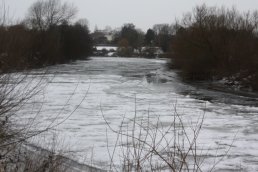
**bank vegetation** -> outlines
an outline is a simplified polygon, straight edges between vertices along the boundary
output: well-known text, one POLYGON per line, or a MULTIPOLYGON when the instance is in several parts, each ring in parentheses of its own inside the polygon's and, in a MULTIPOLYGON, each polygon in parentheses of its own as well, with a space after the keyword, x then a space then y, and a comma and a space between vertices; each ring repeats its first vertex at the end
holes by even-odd
POLYGON ((9 71, 40 67, 50 65, 67 62, 78 59, 86 58, 90 55, 92 48, 92 43, 87 24, 84 20, 78 20, 77 22, 73 22, 77 12, 77 10, 72 4, 63 3, 59 0, 48 0, 42 1, 38 0, 29 9, 26 18, 21 22, 14 24, 9 24, 11 23, 7 16, 6 11, 4 7, 0 8, 2 16, 0 16, 0 69, 2 72, 9 71))
POLYGON ((258 11, 241 13, 234 8, 228 9, 224 8, 210 7, 203 5, 195 8, 192 12, 185 15, 181 21, 178 21, 175 25, 176 32, 171 43, 170 56, 172 60, 171 67, 181 69, 183 78, 190 80, 223 80, 232 85, 237 84, 244 88, 255 90, 258 90, 258 31, 258 11))

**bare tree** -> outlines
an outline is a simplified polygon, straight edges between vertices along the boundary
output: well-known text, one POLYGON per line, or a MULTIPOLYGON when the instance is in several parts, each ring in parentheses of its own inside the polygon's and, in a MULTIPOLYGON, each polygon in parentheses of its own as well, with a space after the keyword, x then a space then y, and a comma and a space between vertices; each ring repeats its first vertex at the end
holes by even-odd
POLYGON ((38 0, 30 7, 28 15, 28 19, 27 19, 30 26, 30 27, 35 28, 41 30, 45 30, 49 28, 51 26, 60 24, 64 22, 70 22, 75 16, 77 12, 77 9, 72 5, 67 3, 63 3, 62 4, 60 0, 38 0))
POLYGON ((3 26, 5 24, 6 14, 6 10, 4 0, 1 5, 0 3, 0 26, 3 26))
POLYGON ((86 18, 82 18, 78 20, 75 22, 75 24, 80 25, 83 27, 88 28, 89 26, 89 22, 86 18))
POLYGON ((106 135, 107 139, 107 147, 110 160, 110 164, 109 171, 137 172, 150 171, 162 171, 181 172, 185 171, 189 172, 214 171, 216 167, 228 154, 235 140, 235 136, 231 143, 220 158, 214 158, 214 164, 210 164, 210 167, 204 170, 206 161, 209 151, 205 151, 199 144, 198 139, 204 123, 205 111, 194 120, 189 123, 186 122, 183 114, 178 113, 177 108, 177 104, 174 104, 172 110, 170 125, 167 125, 160 120, 161 116, 158 116, 156 120, 151 119, 150 112, 149 109, 147 115, 139 116, 135 106, 135 113, 133 118, 128 118, 124 115, 118 128, 119 129, 114 129, 106 119, 101 108, 102 115, 109 129, 117 135, 113 149, 110 148, 108 135, 106 135), (119 160, 116 160, 117 156, 119 160))

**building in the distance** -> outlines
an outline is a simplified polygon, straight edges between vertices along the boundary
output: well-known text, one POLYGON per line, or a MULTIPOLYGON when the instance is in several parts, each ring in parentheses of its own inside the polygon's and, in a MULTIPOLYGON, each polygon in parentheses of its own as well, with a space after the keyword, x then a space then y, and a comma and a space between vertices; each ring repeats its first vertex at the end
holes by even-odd
POLYGON ((105 29, 103 30, 96 30, 91 34, 93 41, 95 45, 106 45, 110 44, 113 40, 114 36, 113 32, 105 29))

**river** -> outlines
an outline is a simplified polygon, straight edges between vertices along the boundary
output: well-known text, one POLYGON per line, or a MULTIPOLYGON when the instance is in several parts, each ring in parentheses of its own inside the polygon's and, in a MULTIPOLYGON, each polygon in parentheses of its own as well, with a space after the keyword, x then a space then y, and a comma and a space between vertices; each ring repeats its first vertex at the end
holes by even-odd
MULTIPOLYGON (((124 122, 128 122, 135 117, 139 119, 147 116, 153 124, 157 120, 167 126, 172 122, 175 108, 186 126, 194 125, 194 121, 204 117, 201 131, 198 137, 198 150, 202 150, 202 154, 205 159, 202 166, 205 171, 211 168, 213 164, 221 159, 214 171, 258 171, 258 104, 257 98, 217 91, 182 82, 175 71, 167 69, 166 59, 126 58, 109 57, 92 57, 88 60, 82 60, 67 64, 58 65, 33 71, 32 76, 43 76, 46 83, 39 94, 19 111, 19 116, 14 120, 18 125, 32 119, 36 129, 52 126, 50 130, 31 139, 29 141, 45 148, 65 150, 69 157, 83 163, 92 164, 105 169, 110 162, 108 150, 113 150, 118 135, 111 131, 107 124, 117 129, 125 117, 124 122)), ((117 164, 120 158, 114 158, 117 164)))

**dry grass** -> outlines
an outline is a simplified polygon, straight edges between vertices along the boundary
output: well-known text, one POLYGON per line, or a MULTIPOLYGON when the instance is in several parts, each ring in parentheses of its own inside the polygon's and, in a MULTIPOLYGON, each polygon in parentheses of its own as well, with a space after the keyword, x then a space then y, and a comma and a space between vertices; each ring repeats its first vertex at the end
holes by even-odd
MULTIPOLYGON (((110 160, 110 165, 109 170, 112 171, 138 172, 145 171, 169 171, 176 172, 187 171, 196 172, 203 171, 202 166, 208 153, 202 150, 198 145, 198 137, 202 129, 205 115, 205 111, 199 116, 197 120, 189 125, 183 121, 183 116, 177 112, 176 104, 173 108, 173 113, 171 116, 170 125, 165 125, 157 115, 156 121, 150 120, 150 111, 146 117, 138 117, 136 107, 133 119, 129 119, 124 116, 118 130, 112 128, 102 112, 103 118, 104 118, 109 129, 113 132, 117 134, 117 137, 114 149, 108 148, 110 160), (119 164, 114 160, 116 156, 119 156, 121 164, 119 164)), ((222 161, 232 146, 230 146, 224 156, 214 161, 214 165, 212 165, 209 171, 213 171, 218 164, 222 161)), ((107 142, 108 144, 108 137, 107 142)))

